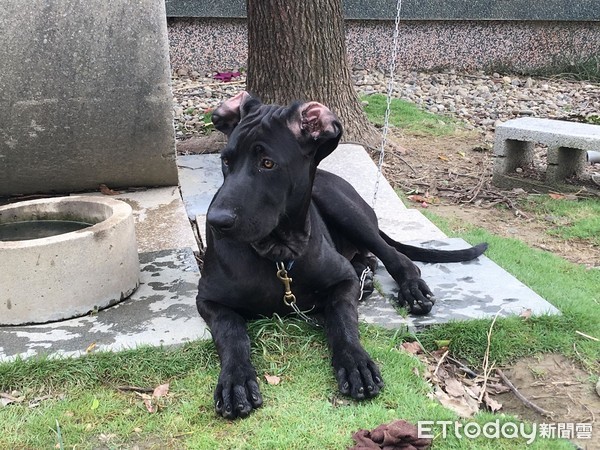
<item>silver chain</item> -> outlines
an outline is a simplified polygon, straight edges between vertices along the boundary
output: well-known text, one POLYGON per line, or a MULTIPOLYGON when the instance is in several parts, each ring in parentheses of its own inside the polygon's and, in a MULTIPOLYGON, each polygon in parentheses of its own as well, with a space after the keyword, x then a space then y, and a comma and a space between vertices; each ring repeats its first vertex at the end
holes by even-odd
POLYGON ((367 266, 363 271, 361 274, 360 279, 360 291, 359 302, 363 300, 364 292, 364 288, 367 275, 372 272, 371 271, 370 267, 367 266))
POLYGON ((401 12, 402 0, 397 0, 397 12, 395 22, 395 27, 393 41, 393 47, 389 71, 390 71, 387 89, 386 108, 384 119, 383 133, 378 164, 378 169, 374 192, 372 206, 374 210, 376 202, 378 192, 385 153, 385 146, 387 142, 387 137, 389 129, 389 120, 394 84, 394 79, 396 68, 396 62, 399 43, 399 27, 401 12))

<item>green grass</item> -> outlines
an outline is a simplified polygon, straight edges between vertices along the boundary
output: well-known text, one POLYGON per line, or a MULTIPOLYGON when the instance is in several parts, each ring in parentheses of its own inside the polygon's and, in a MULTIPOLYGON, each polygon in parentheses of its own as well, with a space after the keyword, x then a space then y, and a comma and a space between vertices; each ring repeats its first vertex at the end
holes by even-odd
MULTIPOLYGON (((519 357, 544 352, 559 352, 580 361, 590 372, 597 372, 600 367, 600 343, 579 336, 576 331, 600 338, 600 271, 568 262, 548 252, 530 248, 520 240, 498 237, 481 228, 465 227, 464 222, 452 223, 424 210, 425 215, 449 235, 461 237, 471 243, 488 242, 490 246, 486 255, 563 312, 561 316, 550 316, 532 317, 526 320, 520 317, 498 320, 494 328, 495 339, 492 343, 492 351, 496 360, 503 364, 519 357)), ((453 338, 450 349, 454 354, 475 364, 483 358, 486 342, 481 338, 489 326, 489 320, 449 324, 444 326, 429 328, 421 338, 428 343, 436 339, 453 338)))
MULTIPOLYGON (((213 411, 212 393, 219 372, 212 342, 195 342, 178 349, 147 348, 118 353, 92 354, 79 359, 51 360, 36 359, 0 364, 0 392, 18 389, 29 398, 50 393, 51 397, 32 409, 26 401, 0 408, 0 448, 54 448, 61 440, 65 448, 130 448, 137 445, 143 448, 248 449, 341 449, 351 445, 351 434, 361 428, 370 429, 398 418, 414 422, 421 420, 455 420, 457 416, 426 396, 431 389, 418 373, 424 370, 419 360, 400 350, 399 345, 407 336, 374 327, 362 326, 362 336, 365 347, 380 365, 387 384, 382 394, 375 400, 358 403, 340 397, 332 373, 322 332, 295 320, 276 319, 253 322, 249 327, 253 340, 253 359, 259 374, 278 374, 282 381, 277 387, 261 382, 265 405, 246 419, 232 422, 218 418, 213 411), (157 413, 149 414, 137 394, 117 390, 116 385, 137 385, 150 387, 170 381, 170 392, 157 413)), ((451 436, 443 440, 438 435, 435 448, 452 449, 511 449, 525 442, 511 440, 461 439, 451 436)), ((564 442, 540 440, 530 448, 569 448, 564 442)), ((481 412, 474 420, 482 424, 500 417, 481 412)), ((500 416, 502 423, 511 418, 500 416)))
MULTIPOLYGON (((456 131, 459 126, 457 122, 451 118, 430 113, 421 109, 414 104, 400 99, 392 99, 390 113, 390 122, 393 126, 398 127, 405 131, 413 133, 440 136, 444 136, 452 134, 456 131)), ((362 96, 362 100, 369 103, 363 107, 370 121, 379 126, 383 126, 386 108, 386 96, 379 94, 372 94, 374 95, 362 96)))
POLYGON ((577 200, 561 199, 554 199, 549 196, 529 196, 519 201, 520 205, 524 210, 531 211, 538 215, 541 220, 545 220, 548 224, 547 233, 567 240, 572 239, 580 239, 588 242, 592 245, 600 246, 600 201, 596 199, 581 199, 577 200))

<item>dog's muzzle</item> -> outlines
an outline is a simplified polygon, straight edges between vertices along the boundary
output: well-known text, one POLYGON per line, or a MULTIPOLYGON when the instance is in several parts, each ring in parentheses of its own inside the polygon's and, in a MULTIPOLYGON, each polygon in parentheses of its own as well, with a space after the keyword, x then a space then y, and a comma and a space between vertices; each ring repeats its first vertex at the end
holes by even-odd
POLYGON ((233 229, 236 223, 237 217, 232 211, 220 210, 215 210, 209 209, 207 216, 207 221, 209 225, 217 234, 221 235, 225 235, 233 229))

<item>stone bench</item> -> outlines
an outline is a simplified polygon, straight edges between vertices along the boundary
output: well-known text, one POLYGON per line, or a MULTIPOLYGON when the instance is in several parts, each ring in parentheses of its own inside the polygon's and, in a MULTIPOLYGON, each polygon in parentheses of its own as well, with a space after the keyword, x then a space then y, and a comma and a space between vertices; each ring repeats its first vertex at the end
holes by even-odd
POLYGON ((498 187, 513 187, 520 184, 533 184, 512 176, 517 168, 524 168, 533 162, 535 144, 548 145, 546 177, 543 185, 550 186, 559 186, 563 185, 565 178, 575 175, 580 175, 586 164, 586 152, 600 149, 600 126, 566 121, 526 117, 510 120, 496 127, 494 150, 495 159, 493 182, 498 187))

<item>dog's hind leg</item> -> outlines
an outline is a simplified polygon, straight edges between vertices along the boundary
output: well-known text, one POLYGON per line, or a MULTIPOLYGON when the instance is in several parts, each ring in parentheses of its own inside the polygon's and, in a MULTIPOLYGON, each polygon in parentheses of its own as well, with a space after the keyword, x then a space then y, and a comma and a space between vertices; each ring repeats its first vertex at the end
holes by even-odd
POLYGON ((332 236, 338 235, 349 241, 357 248, 366 249, 376 255, 382 262, 399 287, 398 302, 403 306, 407 306, 411 313, 420 315, 429 313, 434 303, 433 294, 425 282, 421 278, 419 268, 406 256, 387 243, 380 234, 376 215, 372 209, 362 198, 350 184, 336 175, 323 171, 317 171, 313 188, 313 200, 317 205, 325 221, 332 236))
POLYGON ((342 281, 333 287, 324 310, 327 339, 332 353, 332 364, 341 394, 349 395, 356 399, 362 399, 376 396, 384 384, 378 368, 364 349, 360 343, 358 325, 357 303, 359 294, 359 286, 355 279, 342 281))
POLYGON ((221 362, 221 370, 214 395, 215 409, 218 414, 228 419, 234 419, 238 417, 246 417, 252 410, 261 406, 263 401, 258 385, 256 371, 250 361, 250 340, 247 332, 245 319, 230 308, 214 302, 204 300, 198 297, 197 302, 198 311, 209 327, 221 362))

